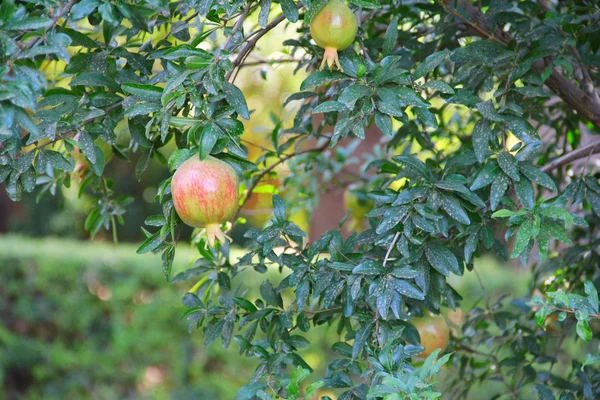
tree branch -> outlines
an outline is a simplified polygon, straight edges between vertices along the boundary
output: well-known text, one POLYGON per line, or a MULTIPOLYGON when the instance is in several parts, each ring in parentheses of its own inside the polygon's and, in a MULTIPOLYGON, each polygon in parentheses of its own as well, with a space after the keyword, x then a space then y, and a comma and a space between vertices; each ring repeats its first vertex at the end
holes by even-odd
POLYGON ((285 15, 281 15, 275 19, 264 28, 255 32, 255 33, 252 37, 241 50, 234 60, 233 63, 233 69, 226 74, 225 80, 228 81, 236 67, 238 67, 243 61, 246 56, 255 46, 258 41, 266 34, 278 25, 285 19, 285 15))
MULTIPOLYGON (((69 13, 71 9, 78 0, 71 0, 66 4, 54 15, 48 15, 51 19, 51 24, 46 28, 46 32, 51 29, 55 27, 60 19, 65 16, 69 13)), ((38 37, 37 39, 27 44, 19 49, 19 50, 12 60, 9 61, 9 64, 18 59, 21 54, 25 51, 29 50, 43 40, 43 37, 38 37)))
POLYGON ((592 143, 574 150, 552 161, 541 168, 541 171, 548 172, 561 167, 574 161, 580 159, 596 154, 600 153, 600 140, 599 140, 592 143))
POLYGON ((330 140, 327 140, 323 145, 316 148, 307 149, 291 154, 279 159, 279 160, 267 168, 261 171, 261 172, 254 180, 252 184, 249 188, 245 198, 232 219, 232 221, 236 221, 245 203, 249 201, 253 194, 253 190, 264 177, 278 166, 283 163, 295 157, 303 154, 312 153, 320 153, 325 150, 329 146, 330 140))
MULTIPOLYGON (((596 128, 600 129, 600 103, 595 100, 595 98, 576 86, 569 80, 564 77, 560 72, 553 70, 552 73, 545 83, 550 89, 582 116, 591 122, 596 128)), ((513 39, 511 35, 498 28, 491 31, 485 14, 478 8, 469 3, 468 0, 438 0, 439 3, 454 16, 462 20, 472 28, 478 35, 505 45, 513 39), (458 9, 464 10, 471 18, 471 21, 458 11, 450 6, 456 5, 458 9)), ((536 60, 532 65, 532 69, 540 75, 546 67, 544 60, 536 60)))

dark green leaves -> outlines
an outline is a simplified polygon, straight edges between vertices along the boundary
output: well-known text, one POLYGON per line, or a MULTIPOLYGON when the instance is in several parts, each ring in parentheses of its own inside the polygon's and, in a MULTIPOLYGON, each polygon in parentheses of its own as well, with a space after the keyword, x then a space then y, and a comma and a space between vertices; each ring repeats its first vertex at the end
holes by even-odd
POLYGON ((418 79, 424 76, 428 73, 434 69, 445 60, 450 56, 450 52, 447 48, 443 50, 430 55, 421 63, 416 67, 413 73, 413 79, 418 79))
POLYGON ((293 23, 298 21, 298 10, 293 0, 280 0, 280 2, 283 13, 288 20, 293 23))
POLYGON ((425 245, 425 254, 428 262, 434 269, 445 276, 449 276, 451 272, 457 275, 462 275, 462 271, 454 254, 439 241, 431 241, 425 245))
POLYGON ((394 17, 390 22, 386 30, 385 37, 384 35, 383 52, 384 56, 392 54, 396 44, 398 36, 398 18, 394 17))
POLYGON ((484 119, 480 119, 476 124, 474 128, 472 136, 473 146, 474 151, 476 156, 479 163, 483 163, 486 158, 488 149, 488 143, 491 138, 491 132, 492 134, 490 123, 484 119))
POLYGON ((245 98, 241 90, 234 85, 229 83, 223 83, 223 91, 225 94, 230 105, 234 107, 239 114, 245 119, 249 119, 250 115, 248 109, 245 98))

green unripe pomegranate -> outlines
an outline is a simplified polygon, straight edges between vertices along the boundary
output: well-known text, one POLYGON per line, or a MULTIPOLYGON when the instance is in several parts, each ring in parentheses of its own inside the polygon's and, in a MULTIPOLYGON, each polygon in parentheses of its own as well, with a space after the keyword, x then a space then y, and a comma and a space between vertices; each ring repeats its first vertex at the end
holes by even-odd
POLYGON ((340 0, 333 0, 318 11, 318 12, 313 18, 310 25, 310 30, 312 37, 318 45, 324 49, 324 58, 321 64, 320 69, 326 64, 331 68, 335 65, 342 71, 338 58, 338 50, 343 50, 347 48, 354 42, 358 28, 358 22, 356 17, 352 11, 340 0))
POLYGON ((434 350, 439 349, 443 350, 448 346, 450 335, 450 329, 444 317, 440 315, 429 314, 421 318, 417 318, 412 322, 419 334, 420 338, 420 344, 426 349, 417 357, 424 359, 428 357, 434 350))
POLYGON ((219 225, 233 217, 237 212, 239 205, 239 181, 237 173, 229 164, 213 157, 209 156, 204 160, 200 160, 197 155, 184 162, 176 171, 171 182, 171 190, 175 208, 181 220, 189 226, 206 229, 207 242, 210 247, 214 246, 216 240, 222 243, 227 239, 231 241, 222 231, 219 225))

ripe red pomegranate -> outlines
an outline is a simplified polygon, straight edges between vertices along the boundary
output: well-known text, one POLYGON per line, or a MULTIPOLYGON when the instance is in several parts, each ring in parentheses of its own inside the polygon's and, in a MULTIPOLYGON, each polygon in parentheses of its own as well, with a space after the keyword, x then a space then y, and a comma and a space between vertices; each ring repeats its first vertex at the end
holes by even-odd
POLYGON ((358 28, 358 24, 357 19, 353 12, 344 4, 342 0, 332 0, 317 13, 312 20, 310 26, 310 30, 312 37, 318 45, 324 49, 324 58, 321 64, 320 69, 326 64, 331 68, 335 65, 341 70, 339 63, 337 51, 346 49, 352 44, 356 36, 358 28))
POLYGON ((425 359, 435 350, 439 348, 443 350, 448 346, 450 335, 449 336, 450 330, 445 318, 441 315, 430 314, 423 317, 415 319, 413 323, 419 333, 421 346, 425 347, 424 351, 418 355, 418 359, 425 359))
POLYGON ((227 239, 232 240, 221 231, 219 224, 232 218, 238 210, 239 186, 239 181, 237 173, 229 164, 213 157, 209 156, 204 160, 200 160, 197 156, 193 156, 182 164, 177 170, 172 179, 171 188, 175 209, 183 222, 190 226, 205 229, 208 243, 212 247, 215 243, 215 239, 222 243, 227 239))

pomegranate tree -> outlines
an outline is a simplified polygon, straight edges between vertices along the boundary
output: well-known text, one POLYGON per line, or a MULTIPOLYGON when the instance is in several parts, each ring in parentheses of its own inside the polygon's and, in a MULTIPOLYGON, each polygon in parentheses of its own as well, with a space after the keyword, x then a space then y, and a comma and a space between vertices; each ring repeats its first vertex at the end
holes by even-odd
POLYGON ((175 208, 182 221, 188 225, 198 228, 204 228, 209 246, 214 246, 216 240, 222 243, 227 239, 232 240, 222 232, 219 224, 233 218, 238 209, 239 181, 236 171, 228 164, 216 158, 209 156, 204 160, 200 160, 196 155, 183 163, 177 170, 173 177, 171 184, 172 195, 175 208))
POLYGON ((320 67, 322 69, 326 63, 330 69, 335 65, 342 71, 338 58, 338 50, 343 50, 349 47, 353 42, 357 34, 358 24, 356 16, 353 13, 341 0, 332 0, 317 13, 312 20, 310 26, 310 30, 312 37, 318 45, 325 50, 323 60, 320 67))

